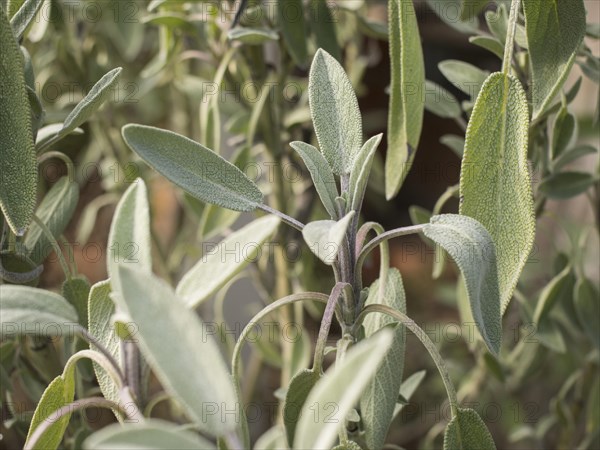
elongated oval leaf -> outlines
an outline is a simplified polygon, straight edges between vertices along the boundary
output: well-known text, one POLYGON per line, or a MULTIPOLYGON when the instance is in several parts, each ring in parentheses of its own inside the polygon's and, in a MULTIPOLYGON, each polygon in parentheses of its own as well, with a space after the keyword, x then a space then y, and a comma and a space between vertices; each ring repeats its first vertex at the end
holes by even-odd
POLYGON ((459 408, 455 417, 448 423, 444 436, 444 450, 495 450, 496 446, 484 422, 475 411, 469 408, 459 408))
POLYGON ((358 401, 367 384, 376 372, 392 343, 393 338, 391 330, 383 330, 370 339, 364 340, 349 349, 342 362, 334 367, 329 368, 311 391, 302 409, 300 419, 297 426, 293 449, 329 449, 335 443, 338 428, 345 425, 345 419, 358 401))
POLYGON ((524 91, 518 79, 495 72, 486 81, 477 100, 467 129, 460 184, 460 213, 472 217, 481 223, 494 239, 498 260, 498 279, 500 290, 502 313, 506 310, 519 277, 531 250, 535 233, 535 221, 530 178, 527 163, 528 134, 529 124, 527 102, 524 91))
POLYGON ((227 33, 227 36, 230 41, 239 41, 246 44, 253 45, 260 45, 268 41, 275 41, 279 39, 278 33, 268 29, 238 27, 231 30, 227 33))
POLYGON ((543 180, 537 189, 551 199, 563 200, 571 198, 581 194, 585 192, 596 183, 598 182, 598 178, 589 173, 582 172, 566 171, 567 172, 554 173, 543 180))
POLYGON ((233 233, 225 240, 217 244, 203 243, 203 258, 183 276, 176 289, 177 294, 189 308, 194 308, 207 299, 248 265, 259 257, 261 252, 261 247, 275 231, 280 222, 276 216, 266 216, 252 222, 241 229, 233 233))
POLYGON ((61 375, 54 379, 46 389, 43 394, 35 410, 30 426, 27 439, 29 440, 37 427, 46 420, 55 421, 38 440, 33 448, 41 450, 53 450, 57 449, 61 442, 68 425, 71 414, 69 413, 58 419, 53 418, 53 413, 60 408, 67 405, 72 402, 74 398, 75 384, 72 377, 61 375))
POLYGON ((73 327, 79 322, 75 309, 62 296, 46 290, 29 287, 13 285, 0 285, 0 319, 2 335, 20 335, 29 334, 42 336, 47 335, 52 336, 66 334, 73 331, 73 327))
POLYGON ((123 195, 116 208, 112 222, 108 240, 108 254, 107 267, 111 280, 112 288, 117 292, 121 292, 121 286, 119 278, 119 264, 134 265, 151 274, 152 267, 150 226, 150 216, 146 185, 142 179, 138 177, 123 195))
POLYGON ((336 20, 328 4, 327 0, 310 0, 311 10, 311 17, 318 18, 318 20, 314 20, 310 22, 315 38, 317 48, 321 48, 334 57, 336 60, 341 61, 341 49, 337 39, 336 30, 336 20))
POLYGON ((461 116, 462 112, 460 105, 457 99, 448 91, 434 82, 427 80, 425 84, 425 101, 424 106, 426 110, 440 117, 447 118, 457 118, 461 116))
POLYGON ((4 11, 0 4, 0 42, 2 42, 2 50, 0 54, 0 90, 2 97, 2 106, 0 110, 0 172, 0 207, 12 231, 18 235, 23 235, 29 223, 35 207, 37 190, 37 165, 33 137, 31 115, 23 70, 23 56, 4 11))
POLYGON ((539 325, 541 323, 545 321, 556 304, 563 302, 570 298, 573 292, 573 287, 575 283, 572 267, 570 265, 566 267, 547 284, 542 291, 535 310, 533 318, 534 322, 539 325))
POLYGON ((284 2, 278 2, 278 22, 285 42, 289 52, 296 64, 300 66, 304 66, 308 56, 307 51, 306 26, 304 14, 303 0, 289 0, 284 2))
POLYGON ((100 107, 104 102, 108 100, 119 77, 123 69, 119 67, 112 70, 104 75, 92 88, 89 92, 76 106, 67 117, 63 123, 63 127, 58 134, 60 136, 65 136, 87 121, 100 107))
POLYGON ((288 445, 291 447, 294 441, 297 424, 300 419, 302 409, 311 391, 322 376, 311 369, 305 369, 296 374, 291 380, 289 384, 285 399, 283 414, 283 419, 285 427, 288 445))
MULTIPOLYGON (((115 306, 110 297, 111 291, 110 281, 106 280, 93 285, 90 291, 88 299, 88 320, 89 332, 104 346, 117 362, 121 362, 121 350, 120 341, 115 332, 115 328, 111 319, 115 311, 115 306)), ((93 366, 99 386, 104 398, 118 403, 120 399, 119 390, 112 378, 99 364, 93 361, 93 366)), ((94 345, 90 343, 90 350, 97 350, 94 345)), ((121 413, 114 412, 117 418, 121 419, 121 413)))
POLYGON ((335 200, 339 195, 335 179, 331 168, 322 154, 316 148, 309 144, 302 142, 296 141, 289 144, 301 157, 310 173, 316 190, 325 208, 332 218, 338 217, 335 200))
POLYGON ((374 157, 377 149, 382 139, 382 133, 369 139, 362 147, 356 158, 351 173, 349 183, 349 202, 352 209, 358 213, 361 208, 370 175, 374 157))
POLYGON ((238 168, 207 148, 185 137, 169 131, 151 127, 131 124, 124 127, 122 131, 124 138, 128 145, 150 165, 164 176, 193 196, 203 201, 237 211, 250 211, 256 209, 263 199, 263 195, 255 184, 238 168))
MULTIPOLYGON (((66 228, 72 217, 79 199, 79 193, 78 184, 72 181, 67 177, 62 177, 48 192, 40 204, 36 211, 36 215, 46 226, 50 231, 54 237, 60 236, 66 228)), ((50 254, 53 249, 52 244, 45 235, 37 223, 33 223, 30 227, 25 237, 24 242, 25 246, 29 249, 29 256, 34 262, 41 263, 50 254)))
POLYGON ((84 450, 121 450, 146 449, 150 450, 170 448, 196 450, 211 450, 216 448, 214 444, 189 431, 183 430, 179 427, 171 423, 156 419, 150 419, 141 423, 124 426, 118 424, 114 424, 97 431, 86 439, 83 444, 84 450))
POLYGON ((525 15, 527 39, 529 46, 529 57, 531 61, 532 85, 533 119, 537 118, 544 111, 563 85, 575 60, 579 46, 584 38, 586 27, 586 13, 583 0, 574 0, 567 2, 559 0, 550 0, 543 2, 536 0, 523 0, 523 6, 525 15))
POLYGON ((237 425, 232 415, 225 415, 225 411, 236 411, 236 398, 228 370, 216 343, 211 336, 207 335, 205 326, 198 317, 189 310, 168 285, 147 273, 126 265, 119 265, 119 277, 121 281, 122 296, 114 296, 120 307, 126 311, 137 326, 136 338, 144 355, 163 386, 176 397, 200 429, 213 436, 220 436, 235 429, 237 425))
POLYGON ((425 81, 425 73, 423 56, 417 20, 412 0, 391 0, 388 7, 389 13, 389 25, 391 72, 390 99, 388 119, 388 146, 385 170, 386 194, 387 199, 393 198, 398 192, 412 164, 420 138, 422 126, 424 107, 424 97, 422 92, 425 81))
POLYGON ((459 60, 446 60, 438 64, 439 69, 442 73, 455 87, 471 97, 472 101, 476 99, 485 81, 489 74, 489 72, 484 71, 473 65, 459 60))
POLYGON ((326 264, 332 265, 336 258, 344 239, 348 227, 355 213, 356 212, 352 211, 338 221, 326 220, 310 222, 304 228, 302 232, 305 241, 313 253, 326 264))
POLYGON ((44 1, 45 0, 25 0, 19 9, 10 20, 14 34, 17 40, 21 40, 26 29, 35 17, 44 1))
POLYGON ((309 78, 309 101, 313 123, 318 140, 320 148, 333 171, 337 174, 346 174, 350 172, 354 160, 362 145, 362 121, 356 97, 351 83, 339 62, 324 50, 319 49, 315 55, 311 68, 309 78))
POLYGON ((574 301, 577 315, 584 331, 592 343, 598 348, 600 348, 600 298, 597 287, 588 278, 578 279, 574 289, 574 301))
MULTIPOLYGON (((365 440, 369 449, 382 449, 394 414, 403 375, 405 344, 405 328, 389 316, 381 313, 368 314, 363 322, 366 338, 370 337, 383 328, 396 323, 394 331, 392 344, 385 356, 379 369, 365 389, 360 399, 360 407, 362 423, 365 431, 365 440)), ((404 289, 400 272, 394 268, 389 268, 387 278, 383 285, 380 279, 374 282, 370 288, 366 304, 381 304, 389 306, 404 313, 406 312, 406 302, 404 289)))
POLYGON ((496 262, 496 254, 493 240, 487 230, 477 221, 469 217, 452 214, 445 214, 431 217, 431 222, 424 227, 424 234, 445 249, 453 258, 460 268, 465 279, 472 313, 478 329, 491 352, 498 355, 500 349, 502 332, 501 323, 500 300, 496 262))

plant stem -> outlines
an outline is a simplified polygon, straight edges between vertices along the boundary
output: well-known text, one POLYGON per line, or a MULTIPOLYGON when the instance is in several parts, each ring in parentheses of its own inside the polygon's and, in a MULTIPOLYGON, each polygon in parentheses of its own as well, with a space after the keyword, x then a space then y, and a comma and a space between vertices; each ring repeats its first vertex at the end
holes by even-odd
POLYGON ((508 26, 502 70, 505 75, 509 75, 511 70, 514 48, 514 43, 517 23, 521 0, 512 0, 510 14, 508 22, 508 26))
POLYGON ((423 329, 418 326, 413 320, 403 313, 385 305, 372 304, 365 307, 361 312, 355 326, 359 326, 366 315, 370 313, 377 312, 386 314, 396 319, 409 329, 424 345, 434 361, 442 378, 448 397, 452 414, 452 418, 456 416, 458 408, 458 403, 455 389, 450 379, 447 368, 444 361, 437 348, 423 329))
POLYGON ((114 369, 119 378, 124 385, 126 381, 125 377, 119 365, 112 355, 100 341, 99 341, 84 328, 78 324, 74 332, 86 341, 94 346, 96 351, 100 352, 107 360, 114 369))
POLYGON ((265 204, 260 204, 258 208, 268 213, 275 215, 280 218, 281 218, 283 222, 301 232, 305 225, 300 222, 284 213, 265 204))
MULTIPOLYGON (((351 290, 351 285, 344 282, 338 282, 334 287, 327 302, 327 304, 322 319, 314 354, 313 367, 314 372, 318 374, 322 372, 324 353, 335 309, 340 296, 344 290, 351 290)), ((346 295, 351 295, 351 293, 346 292, 346 295)))

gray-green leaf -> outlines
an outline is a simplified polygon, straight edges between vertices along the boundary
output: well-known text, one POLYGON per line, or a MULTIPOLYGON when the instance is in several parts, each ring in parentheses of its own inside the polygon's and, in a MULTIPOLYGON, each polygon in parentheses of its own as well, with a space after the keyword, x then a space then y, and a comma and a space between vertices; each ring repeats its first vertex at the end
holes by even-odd
POLYGON ((362 147, 356 158, 350 175, 349 186, 349 201, 351 209, 358 213, 361 209, 373 162, 376 151, 382 139, 382 133, 370 138, 362 147))
MULTIPOLYGON (((90 291, 88 299, 88 315, 89 331, 108 351, 117 362, 121 361, 120 341, 116 334, 111 318, 115 312, 115 306, 110 297, 111 289, 110 282, 107 280, 94 284, 90 291)), ((119 390, 112 378, 99 364, 93 361, 93 365, 100 389, 105 398, 119 404, 120 399, 119 390)), ((90 343, 90 350, 97 350, 94 345, 90 343)), ((121 418, 121 414, 115 412, 117 418, 121 418)))
POLYGON ((131 124, 124 127, 122 131, 125 142, 151 166, 172 182, 200 200, 237 211, 250 211, 255 209, 262 203, 263 195, 255 184, 238 168, 207 148, 185 137, 169 131, 147 126, 131 124))
POLYGON ((494 441, 485 424, 476 411, 469 408, 458 408, 457 414, 448 424, 444 436, 444 450, 495 450, 496 448, 494 441))
POLYGON ((4 11, 0 4, 0 42, 2 42, 2 51, 0 57, 0 90, 2 97, 2 106, 0 110, 0 172, 0 207, 12 231, 18 235, 23 235, 32 217, 36 202, 37 188, 37 164, 33 138, 31 113, 23 70, 23 56, 4 11))
POLYGON ((309 171, 316 190, 325 208, 332 218, 338 217, 335 200, 339 195, 335 179, 332 170, 324 156, 313 146, 304 142, 294 141, 289 144, 302 158, 306 166, 309 171))
POLYGON ((209 450, 216 449, 215 445, 191 431, 183 430, 175 424, 156 419, 150 419, 138 424, 129 424, 125 427, 119 424, 114 424, 95 432, 84 441, 83 446, 84 450, 127 450, 142 449, 155 450, 170 448, 196 450, 209 450))
POLYGON ((527 157, 529 123, 527 101, 522 86, 516 78, 495 72, 486 81, 477 100, 467 129, 460 184, 460 213, 474 218, 484 226, 493 238, 497 253, 498 275, 502 312, 506 310, 520 274, 529 256, 535 233, 535 219, 527 157))
POLYGON ((389 2, 388 10, 391 68, 390 101, 388 119, 388 148, 385 169, 386 199, 392 199, 398 192, 412 164, 421 135, 424 107, 424 97, 422 91, 425 81, 424 61, 416 15, 412 0, 393 0, 389 2))
POLYGON ((239 41, 245 44, 252 45, 260 45, 269 41, 275 41, 279 39, 278 34, 272 30, 260 28, 250 28, 238 27, 231 30, 227 33, 227 36, 230 41, 239 41))
POLYGON ((45 0, 25 0, 19 9, 11 19, 10 21, 15 37, 20 41, 26 29, 34 18, 39 10, 44 1, 45 0))
MULTIPOLYGON (((79 199, 79 191, 77 183, 69 180, 69 177, 64 176, 47 193, 36 211, 36 215, 46 226, 55 238, 62 234, 72 217, 79 199)), ((37 223, 33 223, 30 227, 24 239, 24 243, 29 252, 29 256, 34 262, 41 263, 50 254, 53 249, 52 244, 45 235, 37 223)))
POLYGON ((308 57, 306 33, 306 26, 304 14, 303 0, 289 0, 284 2, 278 2, 278 21, 280 29, 289 52, 297 65, 304 66, 308 57))
POLYGON ((473 65, 459 60, 446 60, 438 64, 439 69, 442 73, 455 87, 471 97, 473 101, 477 98, 480 91, 490 72, 484 71, 473 65))
POLYGON ((361 147, 362 141, 362 121, 358 104, 352 85, 340 63, 333 57, 320 48, 314 57, 309 76, 309 101, 313 123, 320 148, 333 171, 337 174, 346 174, 350 172, 355 158, 361 147))
POLYGON ((345 418, 355 406, 367 384, 377 371, 383 359, 391 346, 393 338, 393 332, 389 330, 383 330, 369 339, 364 340, 349 349, 342 362, 328 369, 324 376, 320 379, 310 393, 302 409, 300 419, 297 426, 293 449, 329 449, 335 443, 338 428, 344 425, 345 418))
MULTIPOLYGON (((383 447, 394 412, 403 376, 405 344, 405 328, 388 315, 381 313, 373 313, 366 316, 364 323, 365 337, 368 338, 385 327, 395 323, 392 344, 385 356, 380 367, 365 389, 360 399, 360 407, 366 442, 369 449, 379 449, 383 447)), ((382 304, 405 313, 406 309, 406 302, 404 289, 400 272, 394 268, 389 268, 387 274, 387 279, 383 286, 381 280, 374 281, 369 290, 369 295, 365 304, 382 304)))
POLYGON ((286 433, 288 443, 291 448, 294 441, 296 428, 301 416, 301 411, 311 391, 322 376, 311 369, 304 369, 296 374, 291 380, 286 394, 283 413, 283 417, 286 433))
POLYGON ((150 216, 146 185, 142 179, 138 177, 123 195, 116 208, 112 222, 108 240, 108 251, 107 266, 113 290, 117 292, 121 292, 121 284, 119 278, 119 264, 134 265, 142 269, 147 273, 151 273, 152 267, 150 227, 150 216))
POLYGON ((586 13, 583 0, 574 0, 567 2, 559 0, 550 0, 542 2, 538 0, 523 0, 526 25, 526 30, 529 46, 529 56, 531 61, 532 83, 533 119, 537 118, 547 107, 564 83, 576 58, 578 48, 582 41, 586 30, 586 13))
POLYGON ((261 246, 275 231, 280 222, 276 216, 265 216, 254 221, 232 234, 226 239, 218 244, 213 245, 208 243, 203 244, 204 249, 203 256, 199 262, 186 273, 177 286, 176 293, 184 302, 187 307, 194 308, 207 299, 241 271, 250 263, 256 260, 261 255, 261 246))
POLYGON ((304 228, 302 232, 305 241, 313 253, 326 264, 332 265, 335 260, 346 235, 346 231, 355 213, 351 211, 338 221, 326 220, 310 222, 304 228))
POLYGON ((63 123, 63 127, 58 134, 60 136, 65 136, 87 121, 102 105, 110 96, 113 92, 113 88, 117 82, 122 70, 120 67, 112 70, 104 75, 92 88, 89 92, 76 106, 67 117, 63 123))
POLYGON ((470 217, 452 214, 445 214, 431 217, 431 223, 424 227, 424 234, 441 246, 451 255, 460 268, 466 282, 469 299, 474 320, 487 346, 493 354, 498 355, 500 349, 502 336, 500 299, 498 283, 498 273, 496 265, 496 252, 492 238, 486 229, 478 222, 470 217))
POLYGON ((549 198, 553 199, 562 200, 568 199, 574 197, 583 193, 595 184, 599 179, 592 174, 583 172, 567 171, 565 172, 555 173, 550 175, 541 182, 538 189, 549 198))
POLYGON ((596 286, 588 278, 578 279, 574 289, 574 302, 578 318, 584 331, 592 343, 598 348, 600 348, 600 298, 596 286))
POLYGON ((21 335, 28 334, 44 336, 53 336, 72 333, 74 327, 78 322, 78 317, 75 309, 61 296, 47 290, 15 285, 0 285, 0 319, 2 335, 21 335))
POLYGON ((119 265, 119 276, 121 283, 122 296, 113 296, 119 306, 127 312, 138 327, 136 337, 143 354, 156 374, 162 385, 178 399, 200 430, 213 436, 220 436, 235 429, 237 425, 231 416, 222 417, 222 411, 236 411, 236 398, 228 369, 213 338, 206 335, 206 329, 200 319, 188 309, 167 284, 147 273, 125 265, 119 265), (217 411, 212 414, 207 413, 206 405, 217 405, 217 411))
POLYGON ((461 107, 457 99, 448 91, 434 82, 427 80, 425 86, 425 109, 438 116, 444 118, 457 118, 461 116, 462 112, 461 107))

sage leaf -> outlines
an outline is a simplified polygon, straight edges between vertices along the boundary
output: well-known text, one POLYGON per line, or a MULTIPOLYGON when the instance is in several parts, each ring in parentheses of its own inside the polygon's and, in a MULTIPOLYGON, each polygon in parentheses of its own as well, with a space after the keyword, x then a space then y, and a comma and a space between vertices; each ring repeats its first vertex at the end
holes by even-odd
MULTIPOLYGON (((412 396, 419 386, 425 377, 426 373, 425 369, 414 373, 410 376, 401 384, 400 388, 400 392, 399 396, 408 401, 409 401, 412 396)), ((395 407, 392 420, 394 420, 402 410, 405 404, 400 403, 398 401, 395 407)))
POLYGON ((23 38, 24 32, 35 17, 44 1, 45 0, 25 0, 17 12, 12 17, 10 21, 15 37, 19 41, 23 38))
POLYGON ((568 164, 576 160, 585 155, 590 154, 599 153, 598 149, 588 145, 581 145, 566 151, 559 156, 559 158, 553 161, 553 168, 556 172, 563 168, 568 164))
POLYGON ((301 416, 301 412, 304 405, 309 394, 321 377, 321 374, 317 373, 311 369, 304 369, 296 374, 290 381, 284 402, 283 417, 288 445, 291 447, 294 441, 296 428, 301 416))
POLYGON ((575 283, 572 267, 569 265, 553 278, 543 289, 541 293, 534 313, 533 320, 538 326, 547 320, 555 305, 568 300, 571 296, 573 292, 573 287, 575 283))
POLYGON ((164 387, 178 399, 200 430, 212 436, 220 436, 235 429, 237 425, 234 420, 227 420, 220 415, 224 410, 234 411, 236 407, 236 398, 229 372, 213 338, 206 335, 204 325, 198 317, 189 310, 166 283, 141 270, 122 264, 119 268, 122 296, 113 296, 120 307, 127 312, 138 328, 136 336, 142 353, 164 387), (209 414, 205 405, 217 405, 217 410, 209 414))
POLYGON ((83 450, 107 450, 142 449, 155 450, 170 448, 197 450, 211 450, 216 448, 214 444, 202 438, 198 434, 185 430, 174 424, 157 419, 147 419, 143 423, 129 424, 125 427, 119 424, 110 425, 94 433, 83 442, 83 450))
POLYGON ((577 124, 575 118, 568 110, 566 106, 564 106, 559 111, 554 122, 552 141, 552 159, 556 158, 563 153, 570 144, 576 135, 577 124))
POLYGON ((598 291, 595 285, 588 278, 582 278, 577 281, 574 290, 574 301, 577 315, 580 323, 589 340, 598 348, 600 348, 600 299, 598 291))
POLYGON ((62 296, 47 290, 15 285, 0 285, 0 320, 2 336, 9 335, 23 335, 54 336, 72 333, 74 327, 78 322, 77 311, 62 296))
MULTIPOLYGON (((365 432, 365 438, 368 449, 382 449, 392 420, 403 375, 406 333, 404 327, 388 315, 381 313, 373 313, 366 316, 363 323, 366 338, 370 337, 384 328, 393 324, 393 341, 379 368, 365 389, 360 399, 360 407, 362 422, 365 432)), ((378 279, 371 285, 365 305, 374 304, 382 304, 406 313, 406 301, 404 289, 400 272, 394 268, 388 268, 386 281, 378 279)))
POLYGON ((469 20, 471 18, 477 16, 480 11, 488 4, 489 0, 461 0, 461 13, 460 20, 463 21, 469 20))
POLYGON ((333 171, 339 175, 349 173, 355 158, 361 147, 362 139, 362 121, 357 99, 351 83, 339 62, 328 53, 319 48, 314 57, 309 76, 309 101, 313 123, 320 148, 333 171))
MULTIPOLYGON (((91 288, 88 298, 88 317, 89 331, 108 351, 113 357, 115 361, 121 362, 121 350, 120 341, 116 333, 111 319, 115 312, 115 306, 110 297, 111 291, 110 282, 107 280, 94 284, 91 288)), ((119 390, 109 373, 97 363, 93 361, 93 366, 100 389, 104 398, 119 404, 120 399, 119 390)), ((119 420, 123 419, 121 413, 113 411, 119 420)), ((96 346, 90 343, 90 350, 97 350, 96 346)), ((135 335, 131 337, 135 339, 135 335)))
POLYGON ((62 286, 62 295, 75 309, 79 318, 79 322, 81 326, 87 329, 88 327, 88 313, 87 309, 88 303, 88 298, 90 290, 90 282, 83 276, 76 276, 65 280, 62 286))
POLYGON ((253 448, 255 450, 277 450, 285 448, 289 448, 284 431, 280 425, 275 425, 261 435, 256 441, 253 448))
POLYGON ((457 413, 447 425, 444 435, 444 442, 443 446, 444 450, 495 450, 496 446, 485 424, 476 411, 469 408, 458 408, 457 413))
POLYGON ((461 116, 462 112, 459 102, 452 94, 442 87, 431 81, 427 80, 425 84, 425 101, 424 106, 426 110, 442 118, 457 118, 461 116))
POLYGON ((105 74, 92 88, 87 94, 76 106, 67 117, 64 121, 62 129, 58 132, 58 136, 64 136, 70 133, 88 120, 113 93, 113 89, 117 82, 122 71, 120 67, 112 70, 105 74))
POLYGON ((438 64, 438 68, 442 73, 455 87, 471 97, 474 101, 478 96, 481 89, 490 72, 484 71, 473 65, 459 60, 447 60, 438 64))
POLYGON ((422 91, 424 87, 425 79, 424 61, 416 15, 412 0, 391 0, 388 7, 391 71, 390 98, 388 118, 388 147, 385 168, 386 199, 391 199, 397 194, 412 164, 421 135, 425 99, 422 91))
POLYGON ((497 56, 501 59, 503 59, 504 51, 504 47, 501 42, 496 39, 492 37, 486 36, 473 36, 469 38, 469 42, 480 47, 485 49, 491 52, 497 56))
MULTIPOLYGON (((43 222, 54 237, 60 236, 68 225, 75 211, 79 198, 79 193, 78 184, 65 176, 61 178, 58 182, 51 187, 36 210, 36 216, 43 222)), ((35 263, 41 263, 53 250, 53 246, 37 223, 32 223, 23 241, 26 247, 29 251, 29 256, 35 263)))
MULTIPOLYGON (((56 123, 47 125, 39 129, 36 136, 36 147, 44 147, 50 140, 55 138, 56 134, 63 128, 64 124, 62 123, 56 123)), ((76 128, 69 134, 74 135, 83 135, 84 133, 83 129, 79 128, 76 128)))
POLYGON ((228 31, 227 36, 230 41, 239 41, 245 44, 252 45, 260 45, 269 41, 275 41, 279 39, 278 33, 268 29, 254 28, 237 27, 228 31))
POLYGON ((233 233, 226 239, 218 244, 209 245, 206 241, 203 245, 204 250, 202 259, 186 273, 177 286, 176 293, 188 308, 194 308, 211 296, 245 268, 249 264, 257 259, 261 253, 261 247, 276 230, 280 222, 276 216, 265 216, 254 221, 233 233))
POLYGON ((131 124, 124 127, 122 133, 127 144, 152 167, 172 182, 193 196, 203 201, 237 211, 250 211, 255 209, 262 203, 263 195, 255 184, 238 168, 207 148, 185 137, 169 131, 147 126, 131 124))
POLYGON ((502 314, 506 310, 520 274, 529 256, 535 233, 535 219, 530 177, 527 162, 529 120, 527 102, 522 86, 516 78, 495 72, 488 78, 478 97, 467 129, 460 184, 460 213, 472 217, 481 223, 492 236, 496 249, 502 314))
POLYGON ((35 410, 30 426, 27 438, 28 442, 37 427, 46 420, 55 421, 37 441, 33 449, 46 450, 54 450, 58 448, 69 423, 71 413, 66 414, 58 420, 52 418, 54 412, 60 408, 69 404, 74 400, 75 388, 75 384, 72 377, 63 375, 55 378, 48 386, 44 392, 35 410))
POLYGON ((465 142, 464 138, 454 135, 448 134, 444 135, 440 138, 440 142, 448 147, 461 159, 462 159, 464 151, 464 146, 465 142))
POLYGON ((562 200, 568 199, 584 193, 598 181, 598 178, 592 174, 584 172, 567 171, 556 173, 550 175, 542 181, 538 187, 539 191, 551 199, 562 200))
POLYGON ((338 221, 327 220, 315 221, 308 223, 304 228, 302 232, 305 241, 313 253, 327 265, 332 265, 335 260, 346 235, 346 231, 356 212, 351 211, 338 221))
POLYGON ((351 171, 349 183, 350 200, 349 201, 351 209, 358 213, 361 209, 368 182, 376 151, 382 139, 382 133, 369 139, 362 147, 357 156, 351 171))
POLYGON ((349 349, 342 362, 327 370, 325 374, 317 383, 311 391, 301 411, 300 419, 297 425, 293 449, 329 449, 335 443, 338 428, 344 425, 345 418, 355 406, 367 384, 374 375, 392 344, 393 334, 391 330, 382 330, 369 339, 364 340, 349 349), (335 408, 332 414, 332 404, 335 408))
POLYGON ((339 195, 336 183, 332 170, 324 156, 313 146, 304 142, 294 141, 289 144, 302 158, 310 174, 318 194, 326 210, 332 218, 337 218, 338 216, 335 200, 339 195))
POLYGON ((23 235, 31 219, 36 204, 37 186, 37 164, 34 146, 31 114, 23 69, 23 56, 4 11, 0 4, 0 42, 2 42, 2 50, 0 58, 0 92, 2 92, 2 108, 0 108, 0 156, 2 176, 0 176, 0 207, 12 231, 19 236, 23 235))
POLYGON ((341 61, 341 49, 337 39, 335 26, 336 21, 329 7, 327 0, 311 0, 311 17, 318 18, 318 21, 314 21, 311 23, 316 42, 316 47, 322 49, 334 57, 337 61, 341 61))
POLYGON ((472 314, 478 329, 490 351, 495 355, 499 354, 502 333, 499 289, 495 247, 491 236, 485 228, 478 222, 470 217, 452 214, 445 214, 432 217, 430 223, 425 226, 423 231, 425 235, 445 249, 452 257, 460 268, 465 280, 472 314))
POLYGON ((278 2, 278 23, 286 45, 290 54, 297 65, 303 67, 306 63, 308 55, 306 33, 306 26, 304 14, 303 0, 289 0, 284 2, 278 2))
POLYGON ((111 225, 108 241, 108 254, 107 267, 113 290, 118 293, 122 292, 119 277, 119 264, 135 265, 150 274, 152 269, 150 222, 150 216, 146 185, 142 179, 138 177, 123 195, 116 208, 111 225))
POLYGON ((526 32, 529 45, 529 57, 531 62, 532 82, 532 95, 533 111, 532 116, 534 120, 542 114, 563 85, 569 73, 577 55, 577 51, 584 37, 586 29, 586 13, 583 0, 575 0, 568 2, 557 0, 550 0, 546 2, 541 2, 537 0, 523 0, 523 6, 525 18, 526 32))

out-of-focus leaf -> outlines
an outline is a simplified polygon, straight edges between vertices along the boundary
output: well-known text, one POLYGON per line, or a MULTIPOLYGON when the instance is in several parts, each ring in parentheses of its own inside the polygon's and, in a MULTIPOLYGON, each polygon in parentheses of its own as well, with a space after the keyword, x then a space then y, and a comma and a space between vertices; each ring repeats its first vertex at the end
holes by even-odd
POLYGON ((592 174, 583 172, 562 172, 552 174, 543 180, 538 187, 539 191, 545 194, 549 198, 560 200, 568 199, 574 197, 583 193, 593 186, 599 179, 592 174))
POLYGON ((10 20, 13 32, 17 40, 21 40, 25 31, 36 15, 44 1, 45 0, 25 0, 19 9, 10 20))
POLYGON ((236 27, 228 32, 227 36, 230 41, 237 41, 251 45, 260 45, 269 41, 275 41, 279 39, 278 33, 268 29, 236 27))
MULTIPOLYGON (((79 199, 79 193, 78 184, 70 180, 65 176, 60 179, 48 192, 43 199, 36 211, 36 215, 46 226, 55 238, 61 235, 71 220, 79 199)), ((50 254, 53 249, 52 244, 45 235, 37 223, 33 223, 30 227, 24 239, 24 243, 29 251, 29 256, 34 262, 41 263, 50 254)))
POLYGON ((304 66, 308 57, 306 33, 306 26, 304 14, 304 8, 302 0, 289 0, 284 2, 278 2, 278 22, 286 45, 295 63, 300 66, 304 66))
POLYGON ((585 155, 590 154, 599 153, 598 149, 588 145, 581 145, 568 150, 562 153, 557 159, 553 161, 553 167, 556 172, 563 168, 568 164, 585 155))
POLYGON ((556 158, 564 152, 566 148, 570 145, 576 133, 576 120, 574 116, 568 112, 567 108, 563 107, 559 112, 554 122, 552 141, 552 157, 556 158))
POLYGON ((573 0, 569 2, 558 0, 550 0, 543 2, 536 0, 523 0, 527 36, 529 45, 529 57, 531 62, 532 84, 533 120, 540 116, 563 85, 575 60, 578 49, 586 32, 586 13, 583 0, 573 0))
POLYGON ((293 445, 293 449, 329 449, 334 443, 337 436, 338 427, 343 426, 346 417, 354 407, 368 383, 377 371, 392 343, 394 333, 389 330, 382 330, 369 339, 362 341, 350 348, 342 362, 328 370, 311 391, 301 411, 301 415, 297 426, 293 445), (331 405, 337 406, 332 413, 331 405))
POLYGON ((440 137, 440 142, 448 147, 461 159, 463 157, 465 141, 464 138, 454 135, 448 134, 440 137))
POLYGON ((583 278, 578 280, 575 286, 574 295, 575 306, 578 317, 583 329, 591 341, 600 349, 600 297, 596 287, 588 278, 583 278))
POLYGON ((427 80, 425 86, 425 109, 430 112, 442 118, 456 118, 461 116, 462 112, 460 105, 456 98, 448 91, 434 82, 427 80))
POLYGON ((394 197, 398 192, 412 164, 420 140, 425 100, 422 91, 425 81, 425 73, 423 55, 417 20, 412 0, 391 0, 388 9, 389 15, 388 19, 390 46, 391 70, 390 99, 388 121, 388 146, 385 170, 386 196, 388 200, 394 197))
POLYGON ((334 57, 337 61, 341 61, 341 50, 337 39, 336 30, 336 25, 337 21, 329 8, 327 0, 310 0, 311 16, 316 18, 310 21, 311 30, 315 36, 317 48, 322 49, 334 57))
POLYGON ((446 60, 438 64, 439 69, 442 73, 455 87, 471 97, 473 102, 478 96, 481 89, 489 74, 489 72, 482 70, 471 64, 457 60, 446 60))
POLYGON ((84 328, 88 329, 88 313, 87 309, 88 305, 88 298, 90 290, 90 285, 88 279, 82 276, 78 276, 65 280, 62 286, 62 295, 76 310, 81 324, 84 328))
POLYGON ((490 51, 501 59, 503 58, 504 48, 502 44, 496 39, 492 37, 486 36, 474 36, 469 38, 469 42, 480 47, 490 51))
POLYGON ((179 283, 176 289, 177 294, 189 308, 194 308, 212 295, 248 265, 259 257, 261 253, 261 247, 275 231, 280 222, 278 218, 273 216, 265 216, 252 222, 229 236, 219 244, 211 245, 205 242, 203 256, 199 262, 186 273, 179 283))

